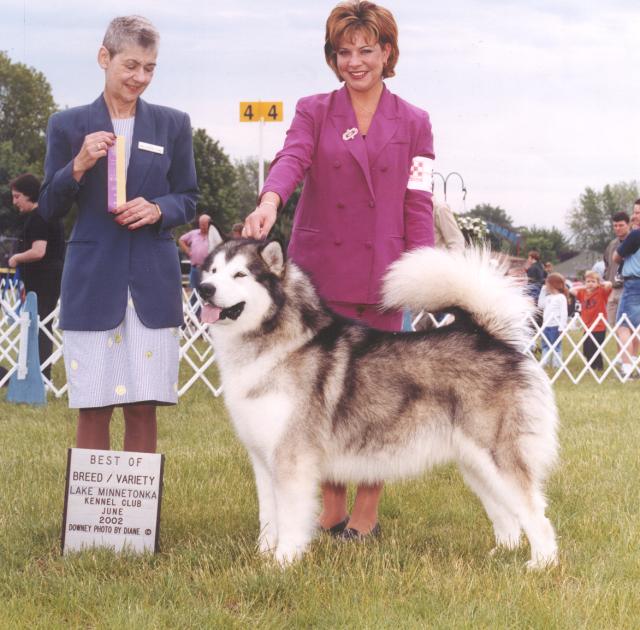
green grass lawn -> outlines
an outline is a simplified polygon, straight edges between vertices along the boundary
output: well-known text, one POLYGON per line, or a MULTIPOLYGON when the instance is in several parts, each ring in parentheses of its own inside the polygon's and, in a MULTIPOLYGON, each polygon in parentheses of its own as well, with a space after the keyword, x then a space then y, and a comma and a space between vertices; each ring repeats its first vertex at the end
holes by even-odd
MULTIPOLYGON (((524 570, 529 548, 488 557, 493 544, 491 527, 477 499, 467 490, 454 467, 441 468, 420 479, 386 487, 381 507, 382 539, 365 545, 340 544, 327 538, 318 539, 302 561, 284 571, 264 561, 253 551, 258 531, 256 499, 250 465, 227 420, 222 402, 197 385, 174 409, 160 409, 159 446, 166 458, 159 555, 119 556, 105 550, 60 557, 60 535, 67 447, 74 445, 75 419, 63 400, 52 400, 44 409, 0 403, 0 628, 640 628, 640 382, 571 385, 564 377, 555 385, 561 417, 561 462, 548 484, 549 515, 559 534, 560 567, 533 574, 524 570)), ((113 425, 113 447, 122 448, 122 423, 119 411, 113 425)))

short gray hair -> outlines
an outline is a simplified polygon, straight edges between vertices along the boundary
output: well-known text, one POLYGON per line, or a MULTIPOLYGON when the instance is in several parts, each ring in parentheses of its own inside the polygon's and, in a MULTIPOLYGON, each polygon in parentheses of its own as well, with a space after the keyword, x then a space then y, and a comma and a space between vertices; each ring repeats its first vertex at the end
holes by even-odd
POLYGON ((160 37, 158 32, 151 22, 142 16, 134 15, 114 18, 110 23, 105 34, 102 45, 106 48, 112 57, 120 52, 128 45, 136 45, 146 49, 151 48, 157 48, 160 37))

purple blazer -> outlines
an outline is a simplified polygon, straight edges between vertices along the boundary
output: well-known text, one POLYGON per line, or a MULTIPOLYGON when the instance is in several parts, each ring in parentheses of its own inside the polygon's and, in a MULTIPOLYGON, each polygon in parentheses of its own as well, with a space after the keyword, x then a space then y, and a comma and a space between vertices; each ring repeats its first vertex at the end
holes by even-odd
POLYGON ((434 244, 432 193, 407 188, 412 160, 415 156, 434 157, 431 127, 428 114, 389 92, 385 86, 377 109, 365 139, 359 134, 349 140, 343 138, 344 131, 358 127, 346 86, 327 94, 314 95, 300 100, 283 148, 274 158, 262 192, 273 191, 286 203, 298 183, 304 179, 304 186, 296 211, 288 253, 291 258, 310 274, 321 296, 326 300, 362 304, 376 304, 380 302, 381 279, 387 267, 406 250, 434 244))

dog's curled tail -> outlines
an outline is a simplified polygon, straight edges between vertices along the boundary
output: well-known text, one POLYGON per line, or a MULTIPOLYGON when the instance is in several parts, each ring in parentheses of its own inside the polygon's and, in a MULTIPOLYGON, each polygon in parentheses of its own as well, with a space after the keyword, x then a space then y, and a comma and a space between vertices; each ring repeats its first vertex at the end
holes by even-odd
POLYGON ((534 310, 533 302, 514 278, 507 275, 506 264, 491 258, 489 249, 472 247, 460 252, 431 248, 420 248, 406 253, 389 268, 383 280, 383 306, 392 309, 407 307, 416 313, 423 310, 430 312, 446 311, 457 307, 469 313, 473 321, 494 336, 522 350, 526 346, 529 326, 528 321, 534 310))

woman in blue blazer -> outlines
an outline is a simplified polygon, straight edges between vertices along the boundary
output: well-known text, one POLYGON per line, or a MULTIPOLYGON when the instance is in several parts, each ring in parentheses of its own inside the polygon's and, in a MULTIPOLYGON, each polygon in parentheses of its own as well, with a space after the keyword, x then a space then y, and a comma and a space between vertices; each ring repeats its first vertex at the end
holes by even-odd
POLYGON ((151 81, 156 65, 158 33, 149 21, 137 16, 113 19, 98 54, 98 63, 105 72, 105 90, 93 103, 54 114, 48 124, 44 182, 37 211, 46 219, 65 216, 75 202, 79 210, 67 248, 62 284, 60 314, 70 407, 79 409, 77 447, 109 449, 109 425, 114 405, 123 407, 125 422, 124 450, 154 452, 156 447, 156 405, 176 403, 180 325, 182 321, 180 271, 177 248, 169 230, 194 218, 197 190, 190 121, 185 113, 147 103, 139 98, 151 81), (107 153, 118 135, 126 137, 126 202, 109 210, 107 153))

